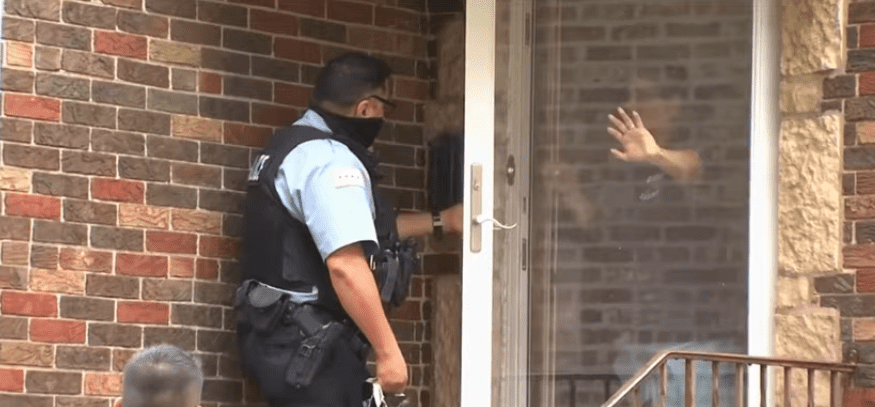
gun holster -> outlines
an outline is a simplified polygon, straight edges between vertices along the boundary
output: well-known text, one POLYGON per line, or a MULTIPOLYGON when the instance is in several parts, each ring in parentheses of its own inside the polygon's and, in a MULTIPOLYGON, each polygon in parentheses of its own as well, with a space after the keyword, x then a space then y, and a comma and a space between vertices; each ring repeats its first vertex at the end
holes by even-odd
POLYGON ((284 378, 286 383, 296 389, 307 388, 329 359, 338 343, 350 347, 363 361, 369 348, 356 329, 349 323, 337 321, 329 314, 308 303, 300 304, 290 300, 288 294, 250 279, 242 285, 237 292, 235 305, 239 316, 239 323, 250 326, 254 333, 264 338, 264 342, 273 343, 299 343, 288 349, 291 353, 284 369, 284 378))
POLYGON ((387 248, 382 250, 379 255, 371 257, 371 267, 377 277, 381 299, 386 303, 392 306, 399 306, 406 298, 409 292, 410 280, 413 274, 419 270, 419 257, 417 253, 415 240, 409 239, 402 243, 397 241, 387 248))
POLYGON ((340 343, 345 331, 345 327, 337 321, 332 321, 322 326, 311 335, 306 333, 297 351, 292 358, 286 371, 286 382, 296 388, 306 387, 310 385, 318 372, 325 364, 328 359, 333 347, 340 343))

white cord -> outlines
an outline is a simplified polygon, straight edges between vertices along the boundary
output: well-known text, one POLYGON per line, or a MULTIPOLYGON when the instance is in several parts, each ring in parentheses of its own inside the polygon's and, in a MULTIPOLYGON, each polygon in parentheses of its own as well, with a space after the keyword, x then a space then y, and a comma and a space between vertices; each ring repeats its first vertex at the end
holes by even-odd
POLYGON ((505 229, 503 230, 508 230, 516 228, 519 225, 516 223, 508 226, 503 224, 499 221, 493 218, 490 218, 483 214, 476 216, 474 222, 478 224, 483 224, 489 222, 493 223, 493 229, 496 230, 505 229))

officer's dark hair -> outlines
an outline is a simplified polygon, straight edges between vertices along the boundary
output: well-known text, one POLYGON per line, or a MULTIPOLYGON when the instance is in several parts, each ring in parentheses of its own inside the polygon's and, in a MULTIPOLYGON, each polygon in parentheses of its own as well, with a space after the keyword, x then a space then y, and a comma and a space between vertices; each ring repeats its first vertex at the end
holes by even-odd
POLYGON ((200 402, 200 398, 203 382, 203 377, 200 361, 188 353, 172 345, 162 344, 142 350, 129 361, 124 368, 123 381, 122 407, 196 407, 200 402))
POLYGON ((383 88, 391 74, 391 70, 385 62, 378 58, 360 52, 351 52, 340 55, 328 62, 318 73, 313 93, 313 104, 324 108, 326 104, 339 108, 345 109, 352 108, 356 102, 373 94, 383 88))

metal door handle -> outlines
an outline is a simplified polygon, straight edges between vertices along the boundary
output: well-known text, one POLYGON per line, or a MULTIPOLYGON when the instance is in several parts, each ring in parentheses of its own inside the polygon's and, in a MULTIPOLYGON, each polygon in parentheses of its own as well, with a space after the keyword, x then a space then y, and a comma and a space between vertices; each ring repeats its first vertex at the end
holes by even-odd
POLYGON ((471 239, 471 251, 478 254, 482 248, 482 223, 477 221, 482 214, 482 163, 473 163, 471 169, 471 221, 472 219, 470 241, 471 239))
POLYGON ((493 223, 495 229, 501 229, 508 230, 516 228, 518 226, 517 222, 511 225, 505 225, 499 221, 494 218, 490 218, 486 216, 482 214, 474 218, 474 222, 478 224, 482 224, 488 222, 493 223))

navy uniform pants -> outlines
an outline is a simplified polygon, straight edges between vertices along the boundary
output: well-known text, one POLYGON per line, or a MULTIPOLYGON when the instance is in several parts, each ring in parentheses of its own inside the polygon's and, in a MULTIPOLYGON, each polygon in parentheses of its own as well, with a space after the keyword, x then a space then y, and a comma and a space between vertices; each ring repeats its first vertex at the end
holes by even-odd
POLYGON ((291 359, 299 347, 301 339, 299 330, 293 326, 279 324, 272 334, 265 335, 249 331, 238 331, 238 342, 241 366, 248 377, 257 383, 270 407, 362 407, 362 401, 371 395, 366 389, 366 381, 370 375, 366 367, 366 362, 355 352, 346 340, 340 341, 333 346, 324 364, 309 387, 304 389, 296 389, 285 382, 285 373, 291 359))

